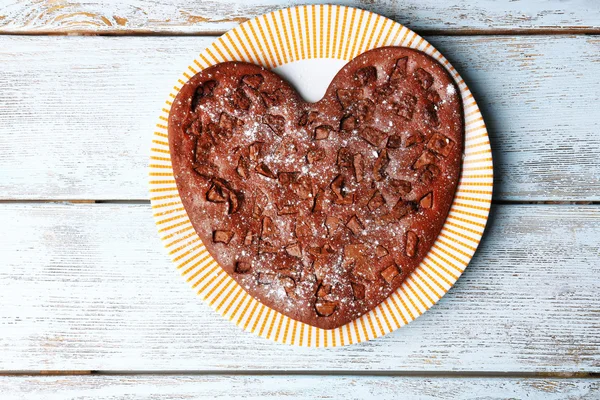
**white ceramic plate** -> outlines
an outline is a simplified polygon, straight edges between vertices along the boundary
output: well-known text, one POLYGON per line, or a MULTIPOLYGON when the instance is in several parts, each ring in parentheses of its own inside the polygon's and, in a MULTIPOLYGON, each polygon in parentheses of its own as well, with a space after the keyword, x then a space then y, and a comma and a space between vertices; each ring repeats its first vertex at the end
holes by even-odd
POLYGON ((247 331, 278 342, 303 346, 330 347, 357 343, 379 337, 404 326, 426 311, 446 293, 463 272, 477 248, 486 224, 491 203, 493 180, 492 154, 485 124, 473 96, 462 79, 446 59, 426 41, 407 28, 379 15, 358 9, 339 6, 315 5, 290 8, 263 15, 240 25, 219 38, 197 56, 178 79, 173 91, 168 96, 153 135, 150 162, 150 189, 153 212, 159 233, 176 266, 198 295, 219 313, 247 331), (393 295, 373 310, 347 325, 331 330, 323 330, 291 319, 267 307, 247 294, 212 258, 195 232, 182 205, 173 176, 169 154, 167 121, 171 103, 181 87, 195 73, 216 63, 233 60, 248 61, 272 69, 291 82, 307 101, 316 101, 321 98, 334 75, 351 59, 369 49, 390 45, 409 47, 423 51, 441 62, 453 76, 462 94, 465 119, 465 151, 460 182, 449 215, 441 232, 428 254, 420 265, 393 295))

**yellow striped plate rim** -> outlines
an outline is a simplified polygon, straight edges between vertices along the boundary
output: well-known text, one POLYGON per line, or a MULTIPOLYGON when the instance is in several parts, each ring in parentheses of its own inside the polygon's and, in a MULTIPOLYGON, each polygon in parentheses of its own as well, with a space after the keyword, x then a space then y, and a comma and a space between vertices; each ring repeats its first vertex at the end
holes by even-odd
POLYGON ((200 297, 219 313, 245 330, 277 342, 301 346, 330 347, 349 345, 380 337, 407 324, 433 306, 451 287, 464 271, 480 242, 490 209, 493 184, 493 168, 490 141, 482 116, 470 90, 451 64, 427 41, 404 26, 377 14, 354 8, 331 5, 309 5, 278 10, 247 21, 221 36, 193 60, 175 83, 162 108, 153 133, 149 166, 149 181, 152 209, 159 234, 178 270, 200 297), (233 60, 247 61, 269 68, 304 59, 339 59, 347 61, 370 49, 389 45, 410 47, 425 52, 443 64, 455 80, 462 94, 465 119, 465 152, 461 177, 451 211, 441 232, 431 250, 419 266, 395 293, 373 310, 347 325, 331 330, 323 330, 291 319, 265 306, 246 293, 212 258, 195 232, 183 207, 173 178, 167 136, 167 120, 172 101, 184 83, 197 72, 217 63, 233 60))

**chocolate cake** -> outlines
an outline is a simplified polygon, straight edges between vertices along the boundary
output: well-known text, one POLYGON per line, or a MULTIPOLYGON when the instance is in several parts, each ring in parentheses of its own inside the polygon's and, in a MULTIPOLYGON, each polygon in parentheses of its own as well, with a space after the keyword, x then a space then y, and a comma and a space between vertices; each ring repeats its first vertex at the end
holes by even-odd
POLYGON ((264 304, 296 320, 325 329, 337 328, 368 312, 390 296, 420 263, 437 237, 448 214, 459 179, 464 137, 461 98, 452 77, 436 60, 419 51, 398 47, 383 47, 359 55, 340 70, 319 102, 307 104, 289 84, 276 74, 257 65, 241 62, 228 62, 215 65, 193 76, 183 87, 174 101, 169 118, 169 141, 173 169, 179 193, 192 224, 212 257, 251 295, 264 304))

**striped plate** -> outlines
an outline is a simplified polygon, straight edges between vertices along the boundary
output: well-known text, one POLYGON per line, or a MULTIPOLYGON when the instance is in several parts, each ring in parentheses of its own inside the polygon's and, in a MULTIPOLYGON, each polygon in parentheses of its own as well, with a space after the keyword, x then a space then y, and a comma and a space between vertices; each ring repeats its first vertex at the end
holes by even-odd
POLYGON ((196 57, 178 79, 163 108, 153 136, 150 160, 150 187, 152 207, 159 234, 179 271, 201 298, 219 313, 247 331, 278 342, 303 346, 327 347, 340 346, 361 342, 382 336, 407 324, 426 311, 446 293, 463 272, 477 248, 487 221, 492 196, 493 174, 491 148, 484 121, 475 100, 461 77, 445 58, 425 40, 404 26, 373 13, 349 7, 322 5, 314 5, 284 9, 261 16, 240 25, 219 38, 196 57), (298 69, 284 67, 311 59, 325 60, 323 65, 339 59, 339 67, 364 51, 385 45, 403 46, 421 50, 437 59, 450 71, 461 91, 465 114, 465 151, 461 179, 447 220, 433 247, 420 265, 395 293, 383 303, 357 320, 334 330, 323 330, 293 320, 265 306, 246 293, 212 258, 195 232, 182 205, 173 176, 167 138, 167 123, 170 106, 182 85, 197 72, 219 62, 234 60, 248 61, 273 69, 280 66, 291 74, 298 69))

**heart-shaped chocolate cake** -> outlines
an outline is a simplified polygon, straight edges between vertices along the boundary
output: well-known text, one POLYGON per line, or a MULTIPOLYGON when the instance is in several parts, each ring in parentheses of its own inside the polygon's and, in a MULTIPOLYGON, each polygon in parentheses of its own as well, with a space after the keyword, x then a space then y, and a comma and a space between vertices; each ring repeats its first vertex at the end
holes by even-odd
POLYGON ((182 202, 197 233, 213 258, 251 295, 264 304, 296 320, 324 329, 336 328, 359 317, 384 301, 419 264, 435 241, 449 212, 460 174, 464 135, 461 99, 452 77, 439 62, 419 51, 398 47, 383 47, 361 54, 340 70, 319 102, 307 103, 281 77, 259 66, 242 62, 226 62, 209 67, 191 78, 183 87, 174 101, 169 118, 169 142, 174 175, 182 202))

